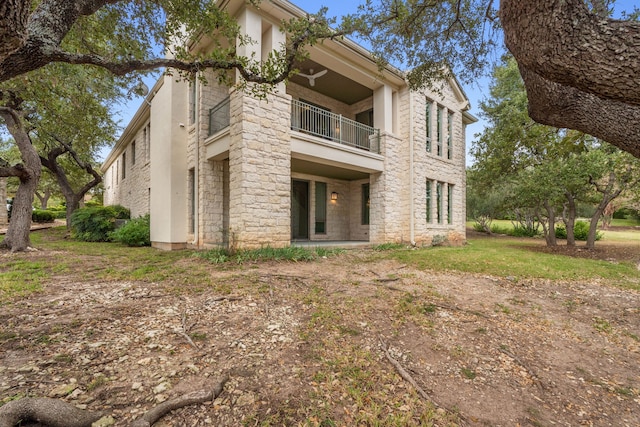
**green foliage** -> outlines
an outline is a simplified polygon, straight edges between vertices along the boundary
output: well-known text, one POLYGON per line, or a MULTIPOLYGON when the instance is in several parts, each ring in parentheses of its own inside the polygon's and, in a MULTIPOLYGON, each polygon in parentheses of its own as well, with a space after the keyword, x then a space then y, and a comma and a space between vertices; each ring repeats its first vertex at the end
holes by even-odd
MULTIPOLYGON (((574 227, 574 236, 575 240, 582 241, 586 241, 589 233, 590 227, 589 223, 585 221, 576 221, 574 227)), ((563 239, 567 239, 567 232, 565 224, 560 224, 555 227, 555 232, 556 238, 563 239)), ((601 240, 603 237, 603 233, 598 231, 596 234, 596 240, 601 240)))
POLYGON ((52 211, 48 210, 45 210, 37 209, 32 212, 32 221, 36 223, 49 223, 54 222, 54 221, 56 217, 56 213, 52 211))
POLYGON ((406 245, 404 245, 400 243, 384 243, 374 246, 374 250, 378 251, 397 250, 406 248, 406 245))
POLYGON ((76 210, 72 215, 71 222, 72 233, 74 238, 82 241, 93 242, 110 241, 110 232, 114 231, 116 219, 127 219, 131 216, 129 210, 119 205, 113 206, 101 206, 87 207, 76 210))
POLYGON ((133 247, 146 246, 151 246, 150 235, 150 216, 148 213, 147 215, 130 220, 125 224, 114 231, 110 235, 111 240, 133 247))
POLYGON ((526 225, 516 224, 513 228, 508 234, 515 237, 535 237, 541 234, 538 228, 531 225, 526 225))
POLYGON ((491 233, 496 234, 501 234, 508 235, 512 233, 513 227, 514 226, 509 226, 502 224, 495 224, 495 223, 491 225, 491 233))
POLYGON ((280 248, 274 248, 267 246, 259 249, 249 250, 237 250, 232 252, 222 248, 216 248, 209 250, 196 252, 194 255, 215 264, 220 264, 228 262, 233 262, 239 264, 248 262, 271 261, 290 261, 294 262, 303 261, 311 261, 321 257, 335 256, 341 254, 344 250, 340 249, 315 248, 315 250, 303 247, 295 246, 280 248))

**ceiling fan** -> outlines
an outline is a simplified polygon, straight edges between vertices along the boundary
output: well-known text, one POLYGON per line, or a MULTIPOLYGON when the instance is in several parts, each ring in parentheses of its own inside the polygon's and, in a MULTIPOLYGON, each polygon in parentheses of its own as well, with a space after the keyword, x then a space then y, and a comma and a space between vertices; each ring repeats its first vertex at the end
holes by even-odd
POLYGON ((314 70, 313 69, 309 69, 309 74, 299 73, 297 74, 308 79, 309 80, 309 84, 311 87, 315 86, 315 79, 320 77, 326 74, 328 70, 319 71, 319 72, 314 74, 314 70))

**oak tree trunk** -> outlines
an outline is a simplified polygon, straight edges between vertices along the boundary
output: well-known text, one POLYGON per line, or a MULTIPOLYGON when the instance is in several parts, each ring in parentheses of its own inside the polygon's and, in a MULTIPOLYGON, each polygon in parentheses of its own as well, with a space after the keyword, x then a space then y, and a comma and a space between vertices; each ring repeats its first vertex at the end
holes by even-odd
POLYGON ((14 138, 21 154, 22 164, 14 167, 15 172, 13 176, 17 176, 20 181, 13 203, 11 220, 4 240, 0 245, 11 250, 12 252, 25 250, 31 246, 30 237, 30 232, 32 217, 32 207, 35 193, 41 173, 41 163, 35 148, 32 144, 28 134, 22 125, 20 116, 16 110, 4 106, 0 111, 0 116, 4 119, 8 129, 14 138))

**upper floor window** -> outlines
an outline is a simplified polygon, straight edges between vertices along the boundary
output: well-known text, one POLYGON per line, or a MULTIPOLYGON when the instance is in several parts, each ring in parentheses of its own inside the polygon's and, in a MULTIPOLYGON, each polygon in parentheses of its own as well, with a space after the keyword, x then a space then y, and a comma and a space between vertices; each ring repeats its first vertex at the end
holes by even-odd
POLYGON ((189 124, 193 124, 195 123, 196 115, 196 82, 195 80, 189 84, 189 124))
POLYGON ((426 133, 425 137, 426 143, 426 151, 431 153, 432 147, 431 143, 432 137, 432 120, 431 116, 432 108, 432 101, 427 98, 426 101, 425 115, 426 117, 426 133))
POLYGON ((136 159, 136 141, 134 140, 131 144, 131 164, 134 165, 135 165, 136 159))
POLYGON ((453 151, 453 114, 450 110, 447 115, 447 159, 452 159, 453 151))
POLYGON ((126 153, 123 153, 122 156, 122 166, 121 170, 122 174, 121 173, 121 178, 123 181, 126 177, 126 153))
POLYGON ((443 116, 444 108, 438 104, 437 111, 437 155, 442 157, 443 151, 443 116))

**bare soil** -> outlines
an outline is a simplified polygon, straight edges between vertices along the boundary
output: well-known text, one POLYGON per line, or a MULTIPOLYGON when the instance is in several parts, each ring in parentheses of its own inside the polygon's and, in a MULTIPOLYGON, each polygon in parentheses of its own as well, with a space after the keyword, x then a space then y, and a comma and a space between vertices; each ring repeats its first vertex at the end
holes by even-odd
MULTIPOLYGON (((156 426, 361 425, 585 426, 640 426, 640 293, 594 282, 554 282, 419 270, 365 250, 353 250, 339 256, 308 263, 266 263, 229 267, 210 266, 211 287, 190 288, 188 276, 155 283, 90 280, 80 274, 65 274, 47 283, 44 291, 0 307, 0 400, 28 395, 58 397, 84 408, 112 413, 117 425, 126 425, 157 403, 216 382, 224 374, 231 376, 222 394, 214 402, 182 408, 163 418, 156 426), (388 357, 396 361, 430 397, 427 402, 399 373, 388 357)), ((42 251, 25 254, 0 254, 31 259, 69 256, 63 252, 42 251)), ((601 257, 610 260, 627 256, 630 247, 609 247, 601 257)), ((97 268, 95 257, 77 260, 88 268, 97 268)), ((186 266, 205 262, 195 258, 178 261, 186 266)))

